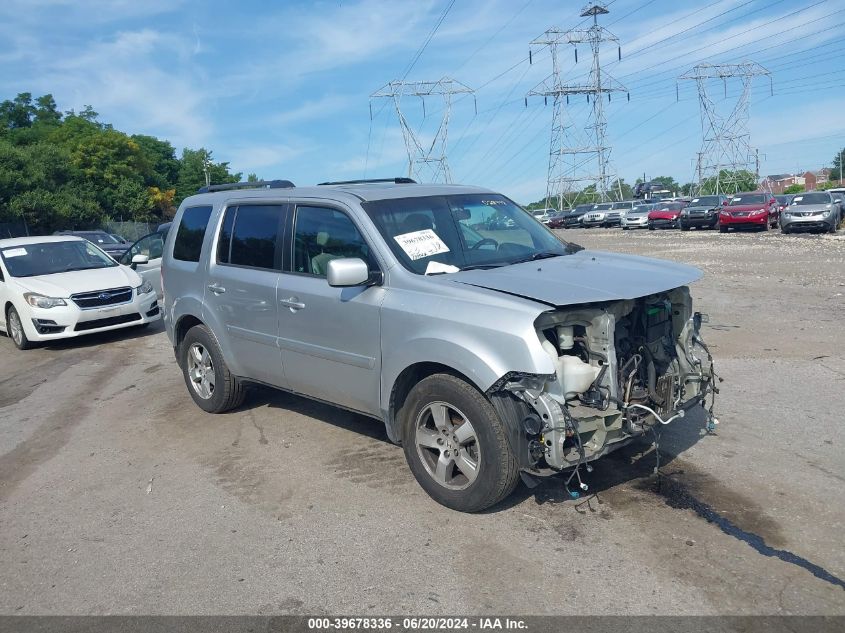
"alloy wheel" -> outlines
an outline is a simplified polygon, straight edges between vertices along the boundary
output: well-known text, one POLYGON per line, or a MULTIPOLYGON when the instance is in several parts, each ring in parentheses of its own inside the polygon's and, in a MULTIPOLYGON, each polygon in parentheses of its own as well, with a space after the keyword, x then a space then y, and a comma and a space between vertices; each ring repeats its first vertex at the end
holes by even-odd
POLYGON ((467 417, 455 407, 445 402, 433 402, 424 407, 417 417, 415 439, 418 456, 429 475, 440 485, 451 490, 462 490, 470 486, 475 480, 478 474, 481 461, 479 443, 475 430, 467 417))
POLYGON ((206 348, 199 343, 193 343, 188 350, 187 358, 188 372, 191 385, 199 397, 203 399, 209 399, 214 395, 215 381, 215 372, 213 362, 211 356, 206 348))

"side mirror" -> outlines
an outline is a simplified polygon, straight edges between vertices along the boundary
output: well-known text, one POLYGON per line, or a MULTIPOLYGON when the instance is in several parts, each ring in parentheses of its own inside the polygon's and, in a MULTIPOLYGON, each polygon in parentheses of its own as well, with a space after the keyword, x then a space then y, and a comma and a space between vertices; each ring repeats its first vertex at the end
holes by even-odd
POLYGON ((327 280, 329 285, 333 287, 347 287, 358 286, 363 284, 370 280, 370 272, 366 262, 358 258, 337 258, 328 261, 327 268, 327 280))
POLYGON ((131 266, 134 270, 138 264, 147 264, 149 261, 149 256, 141 254, 137 254, 132 257, 131 266))

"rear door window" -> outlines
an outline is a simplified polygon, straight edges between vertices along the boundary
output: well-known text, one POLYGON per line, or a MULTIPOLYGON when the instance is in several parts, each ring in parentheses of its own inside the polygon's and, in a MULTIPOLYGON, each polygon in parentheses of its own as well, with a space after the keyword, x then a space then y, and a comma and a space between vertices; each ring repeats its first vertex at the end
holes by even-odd
POLYGON ((199 262, 204 238, 212 210, 212 206, 200 206, 185 209, 181 219, 174 243, 173 252, 173 258, 178 260, 192 262, 199 262))
POLYGON ((218 242, 217 259, 219 263, 256 268, 271 269, 280 269, 280 259, 279 238, 282 233, 284 210, 283 205, 240 205, 226 210, 218 242))

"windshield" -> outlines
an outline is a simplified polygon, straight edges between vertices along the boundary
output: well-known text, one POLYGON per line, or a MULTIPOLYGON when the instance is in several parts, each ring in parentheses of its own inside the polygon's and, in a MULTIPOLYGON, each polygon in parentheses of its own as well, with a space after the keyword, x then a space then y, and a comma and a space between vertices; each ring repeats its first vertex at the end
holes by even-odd
POLYGON ((102 232, 95 232, 91 233, 82 233, 74 234, 97 244, 120 244, 120 241, 110 234, 102 232))
POLYGON ((30 244, 14 247, 6 247, 0 251, 9 274, 14 277, 27 277, 53 274, 72 271, 103 268, 117 266, 116 262, 94 245, 86 241, 73 240, 30 244))
POLYGON ((655 205, 639 205, 632 208, 631 214, 634 214, 647 212, 653 209, 655 205))
POLYGON ((785 205, 789 204, 792 197, 793 196, 787 195, 777 195, 775 196, 774 196, 777 202, 781 205, 785 205))
POLYGON ((666 210, 673 211, 680 210, 684 207, 682 203, 674 202, 663 204, 656 208, 656 210, 666 210))
POLYGON ((729 206, 737 206, 753 204, 763 204, 766 202, 767 198, 766 194, 741 194, 733 197, 730 201, 729 206))
POLYGON ((612 205, 612 203, 600 203, 602 204, 597 204, 593 206, 593 211, 602 211, 611 209, 612 205))
POLYGON ((612 209, 631 209, 632 207, 632 203, 630 202, 617 202, 613 204, 612 209))
POLYGON ((498 194, 469 194, 459 195, 390 199, 361 203, 390 248, 406 269, 418 274, 437 272, 453 272, 459 269, 496 267, 524 261, 568 254, 567 245, 513 202, 498 194))
POLYGON ((721 205, 721 199, 717 196, 703 196, 705 197, 696 198, 692 199, 689 206, 704 206, 713 207, 721 205))
POLYGON ((831 204, 831 198, 829 194, 825 193, 810 193, 801 195, 795 197, 792 202, 792 205, 816 205, 831 204))

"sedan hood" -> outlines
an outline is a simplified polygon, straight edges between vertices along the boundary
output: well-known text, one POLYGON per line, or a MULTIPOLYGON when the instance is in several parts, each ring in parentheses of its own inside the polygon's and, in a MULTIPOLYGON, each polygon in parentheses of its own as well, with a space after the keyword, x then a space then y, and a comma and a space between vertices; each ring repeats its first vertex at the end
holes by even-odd
POLYGON ((552 306, 560 306, 638 298, 685 285, 701 278, 702 272, 697 268, 663 260, 604 252, 583 250, 574 254, 491 269, 460 272, 449 275, 450 281, 497 291, 530 299, 552 306))
POLYGON ((142 280, 136 272, 125 266, 113 266, 113 267, 69 272, 30 277, 23 277, 15 278, 16 283, 27 291, 51 297, 68 298, 71 294, 124 287, 136 287, 142 284, 142 280))
POLYGON ((651 211, 648 217, 651 219, 676 219, 680 214, 680 210, 672 210, 668 211, 664 210, 658 211, 651 211))

